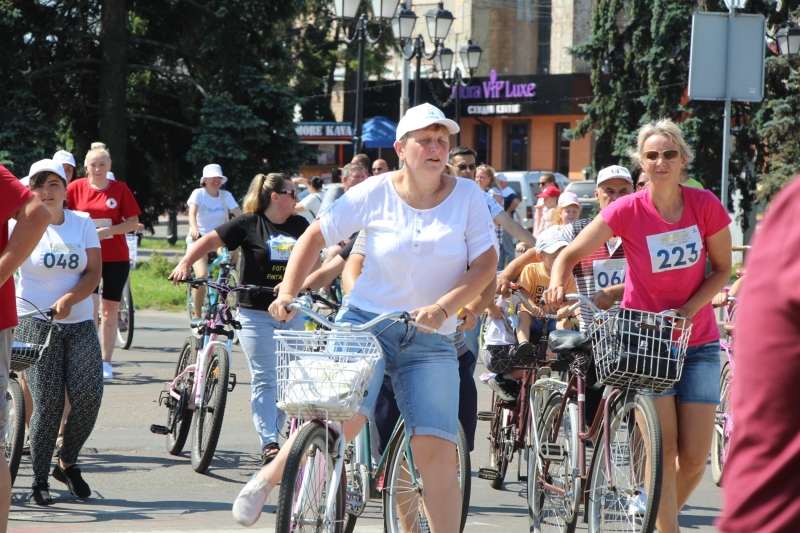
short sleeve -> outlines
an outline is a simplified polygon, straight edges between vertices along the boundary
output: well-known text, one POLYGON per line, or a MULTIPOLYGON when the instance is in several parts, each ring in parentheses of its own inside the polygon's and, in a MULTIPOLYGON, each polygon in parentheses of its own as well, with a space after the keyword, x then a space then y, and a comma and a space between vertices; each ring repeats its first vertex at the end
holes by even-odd
POLYGON ((503 211, 503 206, 498 203, 489 193, 484 193, 485 197, 486 203, 489 209, 490 216, 493 220, 497 215, 503 211))
POLYGON ((705 236, 712 236, 730 225, 731 221, 730 216, 721 202, 709 191, 703 190, 704 201, 702 205, 701 211, 704 217, 705 231, 705 236))
POLYGON ((89 218, 78 216, 78 218, 83 224, 83 241, 86 249, 97 248, 101 247, 96 227, 94 225, 93 221, 89 218))
POLYGON ((141 211, 132 193, 127 185, 123 184, 123 191, 121 195, 122 201, 120 207, 121 216, 127 219, 141 214, 141 211))
POLYGON ((214 230, 219 236, 229 250, 234 250, 238 248, 242 245, 248 234, 248 225, 254 214, 244 214, 246 215, 236 217, 221 225, 214 230))
POLYGON ((612 230, 616 236, 625 237, 629 224, 630 215, 632 211, 631 204, 636 195, 629 195, 613 202, 600 211, 600 215, 604 221, 612 230))
MULTIPOLYGON (((376 186, 368 180, 364 183, 351 189, 337 200, 326 210, 319 215, 320 227, 327 246, 330 246, 348 238, 354 233, 368 226, 367 216, 370 211, 368 206, 370 194, 376 186)), ((384 183, 375 183, 379 188, 384 183)))
POLYGON ((204 189, 196 189, 194 190, 193 190, 188 200, 187 199, 187 204, 192 204, 199 205, 198 201, 198 197, 201 192, 204 189))
POLYGON ((474 182, 465 190, 469 191, 469 206, 467 214, 467 225, 465 236, 467 246, 468 262, 469 265, 482 254, 492 246, 499 255, 499 249, 496 237, 495 227, 493 222, 486 207, 485 195, 474 182))
POLYGON ((3 202, 0 202, 0 221, 4 221, 9 219, 24 205, 33 197, 33 193, 27 187, 23 186, 17 178, 9 171, 4 166, 0 165, 0 192, 3 198, 3 202))
POLYGON ((362 229, 354 241, 355 243, 352 249, 351 254, 356 255, 366 256, 366 234, 362 229))
POLYGON ((521 287, 525 290, 530 293, 532 288, 535 287, 537 278, 535 267, 535 264, 529 264, 524 267, 520 275, 518 282, 521 287))
POLYGON ((223 191, 224 196, 228 210, 232 210, 240 207, 239 205, 233 196, 233 194, 228 191, 223 191))
POLYGON ((355 239, 352 239, 346 243, 341 249, 338 254, 342 259, 347 260, 352 252, 352 250, 355 244, 355 239))

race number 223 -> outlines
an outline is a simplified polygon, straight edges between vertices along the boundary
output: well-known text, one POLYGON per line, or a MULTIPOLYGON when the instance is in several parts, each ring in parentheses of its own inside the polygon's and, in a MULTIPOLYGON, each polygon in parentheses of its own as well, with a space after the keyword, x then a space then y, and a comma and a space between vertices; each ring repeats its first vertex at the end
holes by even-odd
POLYGON ((700 257, 703 246, 701 237, 698 229, 696 225, 687 228, 646 237, 651 261, 652 271, 656 273, 679 269, 688 268, 696 264, 700 257))

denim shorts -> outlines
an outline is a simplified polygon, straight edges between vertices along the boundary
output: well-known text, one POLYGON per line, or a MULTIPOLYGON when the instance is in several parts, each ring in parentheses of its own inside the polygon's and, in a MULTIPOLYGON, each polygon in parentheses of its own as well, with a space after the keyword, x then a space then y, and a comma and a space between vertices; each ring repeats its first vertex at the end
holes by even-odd
POLYGON ((720 341, 715 341, 697 346, 690 346, 687 351, 680 380, 662 394, 651 395, 652 398, 667 396, 676 396, 676 401, 683 403, 696 403, 718 405, 720 398, 720 341))
MULTIPOLYGON (((453 335, 427 334, 400 322, 384 321, 370 330, 378 338, 383 355, 376 366, 374 375, 370 381, 367 394, 358 412, 370 417, 378 398, 385 371, 391 379, 396 400, 410 436, 417 435, 432 435, 457 444, 459 396, 459 366, 453 335)), ((351 306, 341 309, 336 321, 357 324, 363 324, 378 315, 351 306)))

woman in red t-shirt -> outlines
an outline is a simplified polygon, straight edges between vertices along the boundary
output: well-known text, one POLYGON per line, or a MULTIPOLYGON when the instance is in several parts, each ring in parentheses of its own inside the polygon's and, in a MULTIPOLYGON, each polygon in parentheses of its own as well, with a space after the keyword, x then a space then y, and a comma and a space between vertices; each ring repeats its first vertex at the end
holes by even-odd
POLYGON ((101 338, 104 378, 113 378, 111 361, 117 335, 119 306, 124 286, 129 274, 129 254, 125 234, 136 230, 141 211, 131 192, 124 182, 108 179, 107 174, 111 168, 110 154, 103 143, 93 143, 90 151, 86 154, 85 164, 87 175, 85 179, 76 179, 69 183, 67 190, 67 203, 69 209, 88 213, 94 222, 100 239, 102 255, 102 278, 103 288, 101 305, 95 295, 95 317, 99 305, 102 319, 101 338))
MULTIPOLYGON (((660 533, 678 533, 678 513, 702 478, 711 446, 716 406, 719 400, 720 337, 710 300, 727 284, 731 271, 731 235, 728 227, 731 219, 718 199, 708 191, 681 186, 680 171, 693 160, 693 154, 677 126, 667 118, 641 126, 636 150, 629 153, 635 164, 640 164, 650 184, 648 188, 619 199, 601 212, 560 255, 553 268, 550 287, 545 296, 548 304, 555 305, 563 300, 564 286, 574 265, 616 234, 622 238, 628 265, 622 307, 654 312, 672 309, 680 316, 692 319, 693 327, 681 377, 667 392, 652 397, 661 423, 664 462, 661 495, 656 526, 660 533), (711 260, 711 274, 706 276, 706 256, 711 260)), ((636 508, 646 505, 644 496, 636 508)))

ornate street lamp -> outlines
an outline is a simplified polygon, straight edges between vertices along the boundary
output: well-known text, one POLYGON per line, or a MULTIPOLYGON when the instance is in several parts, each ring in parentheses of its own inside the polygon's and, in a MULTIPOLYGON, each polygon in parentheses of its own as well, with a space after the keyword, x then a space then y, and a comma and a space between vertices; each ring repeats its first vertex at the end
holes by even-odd
POLYGON ((800 54, 800 29, 796 28, 783 28, 775 34, 775 36, 781 55, 786 56, 795 56, 800 54))
MULTIPOLYGON (((440 73, 444 85, 449 88, 454 88, 455 94, 455 122, 460 125, 461 97, 460 99, 461 87, 466 87, 471 83, 473 75, 479 64, 482 52, 481 47, 472 43, 472 39, 468 39, 468 44, 462 47, 459 51, 463 68, 467 70, 468 74, 466 78, 461 74, 461 69, 456 66, 455 72, 451 74, 454 52, 448 48, 440 47, 434 59, 434 64, 436 71, 440 73)), ((456 144, 460 146, 460 131, 456 136, 456 144)))

